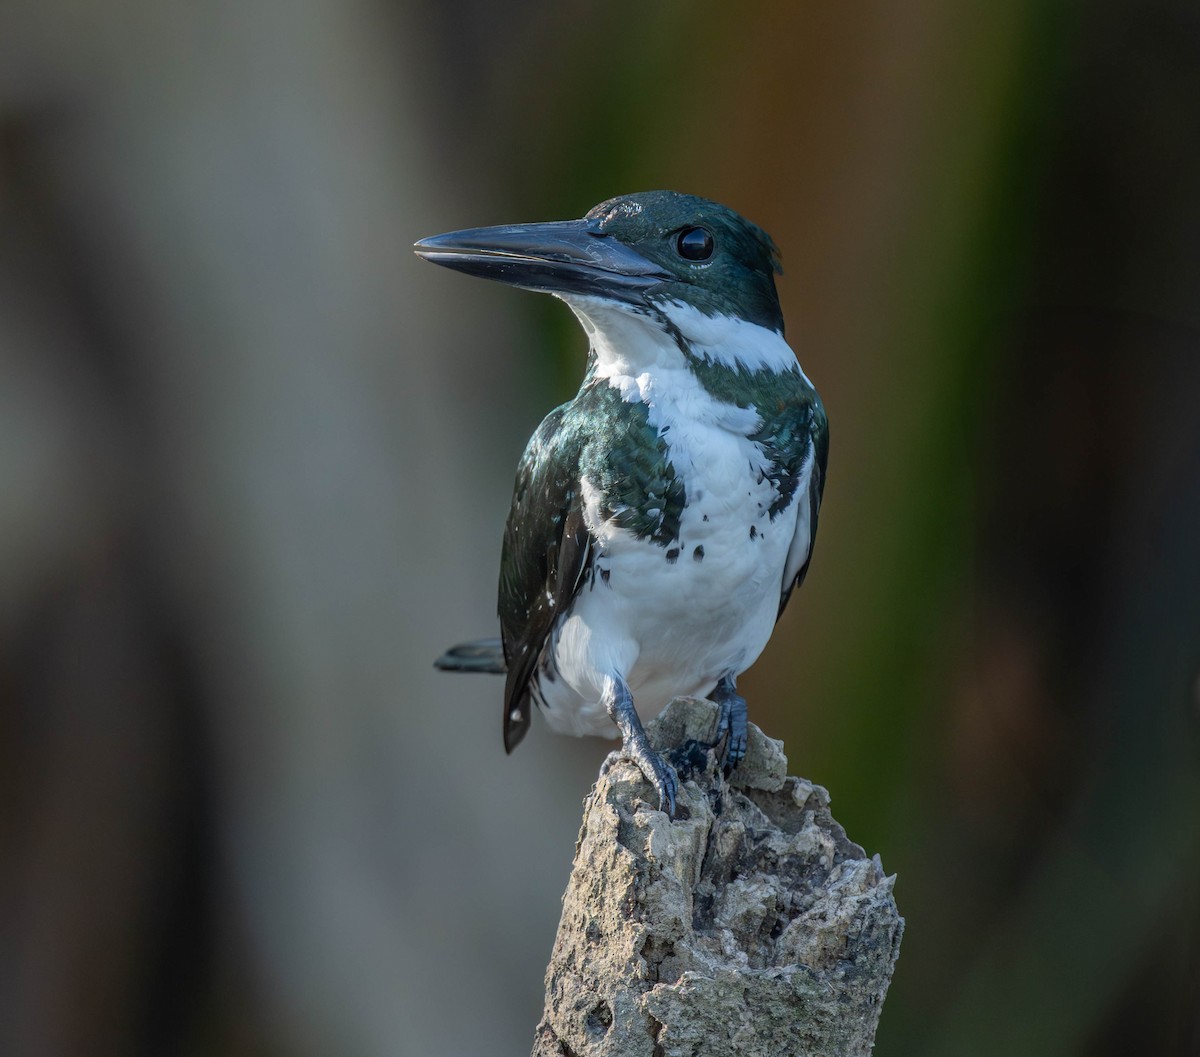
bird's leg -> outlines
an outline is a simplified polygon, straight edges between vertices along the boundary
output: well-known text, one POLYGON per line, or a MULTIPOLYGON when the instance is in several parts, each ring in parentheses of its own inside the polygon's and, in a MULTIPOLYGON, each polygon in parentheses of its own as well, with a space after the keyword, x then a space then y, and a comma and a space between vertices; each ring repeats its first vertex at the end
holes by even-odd
POLYGON ((736 693, 736 684, 734 676, 727 674, 721 678, 713 694, 713 700, 720 706, 716 737, 714 748, 724 742, 721 755, 726 777, 746 755, 748 714, 745 699, 736 693))
POLYGON ((602 699, 608 713, 621 732, 623 740, 623 752, 635 762, 657 791, 659 798, 659 809, 667 813, 670 818, 675 818, 676 806, 677 779, 673 770, 651 746, 636 710, 629 687, 621 677, 611 676, 606 678, 602 699))

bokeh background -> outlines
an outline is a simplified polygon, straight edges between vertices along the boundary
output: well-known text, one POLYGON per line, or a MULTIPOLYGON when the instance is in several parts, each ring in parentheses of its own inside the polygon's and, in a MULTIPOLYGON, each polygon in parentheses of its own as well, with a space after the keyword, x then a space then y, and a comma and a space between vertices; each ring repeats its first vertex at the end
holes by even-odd
POLYGON ((894 872, 908 931, 877 1043, 880 1056, 1200 1054, 1200 15, 1193 0, 923 0, 837 4, 281 0, 188 4, 167 0, 8 0, 0 10, 0 1053, 16 1055, 504 1055, 528 1052, 583 797, 609 744, 533 734, 511 760, 502 753, 498 682, 436 675, 429 662, 448 643, 492 631, 498 546, 516 459, 535 422, 579 382, 585 343, 563 305, 422 265, 409 252, 415 237, 477 224, 576 217, 612 194, 666 186, 720 199, 760 222, 784 249, 788 336, 825 398, 833 428, 829 479, 812 573, 744 687, 756 722, 786 741, 794 769, 826 785, 849 833, 894 872))

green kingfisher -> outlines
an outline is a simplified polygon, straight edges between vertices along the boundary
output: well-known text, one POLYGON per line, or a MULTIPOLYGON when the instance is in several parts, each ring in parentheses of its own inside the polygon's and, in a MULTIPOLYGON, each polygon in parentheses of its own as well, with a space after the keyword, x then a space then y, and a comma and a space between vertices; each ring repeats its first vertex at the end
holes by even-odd
POLYGON ((563 733, 617 736, 657 791, 659 809, 674 817, 678 777, 650 745, 642 725, 676 696, 707 696, 720 705, 717 739, 727 773, 746 753, 747 711, 736 680, 758 658, 811 559, 827 463, 828 429, 823 404, 786 341, 775 281, 779 253, 768 234, 727 207, 683 193, 658 191, 620 196, 596 206, 581 220, 473 228, 416 242, 415 253, 432 263, 558 297, 574 312, 591 342, 578 395, 546 416, 521 457, 502 547, 498 600, 501 637, 455 646, 436 663, 443 669, 505 673, 503 742, 510 753, 529 729, 532 702, 541 708, 550 727, 563 733))

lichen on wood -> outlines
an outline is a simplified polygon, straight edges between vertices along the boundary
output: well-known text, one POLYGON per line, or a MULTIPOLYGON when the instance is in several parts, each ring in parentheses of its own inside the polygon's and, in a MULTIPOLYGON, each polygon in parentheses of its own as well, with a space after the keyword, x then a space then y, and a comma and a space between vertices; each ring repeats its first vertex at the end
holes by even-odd
POLYGON ((588 798, 546 981, 546 1002, 532 1057, 856 1057, 869 1054, 899 949, 904 924, 878 857, 868 858, 832 817, 825 789, 789 775, 782 745, 750 725, 748 754, 727 782, 707 746, 715 729, 718 707, 704 700, 678 699, 647 730, 656 747, 666 750, 680 777, 679 816, 674 822, 655 809, 656 795, 635 764, 613 752, 588 798))

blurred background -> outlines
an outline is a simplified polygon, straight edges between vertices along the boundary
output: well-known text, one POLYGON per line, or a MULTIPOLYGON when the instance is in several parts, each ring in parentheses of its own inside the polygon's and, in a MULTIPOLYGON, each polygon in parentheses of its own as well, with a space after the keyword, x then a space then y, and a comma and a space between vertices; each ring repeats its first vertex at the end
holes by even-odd
POLYGON ((825 398, 833 431, 829 479, 812 573, 744 687, 754 721, 786 742, 793 770, 829 786, 839 821, 893 872, 908 931, 875 1052, 893 1055, 1196 1055, 1200 1048, 1200 17, 1191 0, 782 4, 306 0, 189 4, 166 0, 8 0, 0 10, 0 1053, 16 1055, 508 1055, 528 1052, 583 798, 610 743, 533 734, 511 760, 502 753, 499 681, 437 676, 430 662, 449 643, 492 632, 499 543, 517 457, 537 421, 579 384, 585 341, 563 305, 422 265, 409 251, 416 237, 478 224, 570 218, 621 192, 667 187, 720 199, 766 227, 784 250, 787 335, 825 398))

